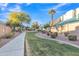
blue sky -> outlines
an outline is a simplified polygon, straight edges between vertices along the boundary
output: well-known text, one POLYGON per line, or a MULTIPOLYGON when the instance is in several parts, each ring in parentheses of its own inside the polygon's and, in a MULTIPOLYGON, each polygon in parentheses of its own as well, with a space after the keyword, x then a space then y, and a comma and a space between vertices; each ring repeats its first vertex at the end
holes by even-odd
POLYGON ((54 14, 54 19, 56 19, 68 11, 72 9, 75 9, 79 7, 79 3, 0 3, 0 21, 2 21, 6 22, 7 20, 8 14, 13 11, 18 11, 16 12, 21 11, 22 11, 30 15, 32 21, 30 22, 34 22, 37 21, 41 24, 43 24, 48 23, 51 19, 51 17, 48 13, 49 10, 51 9, 55 9, 56 11, 55 16, 54 14))

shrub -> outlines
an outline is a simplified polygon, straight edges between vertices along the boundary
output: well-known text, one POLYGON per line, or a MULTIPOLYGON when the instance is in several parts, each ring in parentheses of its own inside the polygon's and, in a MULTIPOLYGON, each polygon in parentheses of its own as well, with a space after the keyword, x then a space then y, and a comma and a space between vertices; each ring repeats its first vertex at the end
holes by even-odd
POLYGON ((64 35, 67 36, 68 36, 69 32, 65 32, 64 35))
POLYGON ((68 35, 68 39, 71 41, 76 41, 77 40, 77 36, 75 35, 68 35))
POLYGON ((48 31, 47 33, 48 37, 50 34, 48 31))
POLYGON ((56 38, 58 35, 58 33, 56 32, 52 33, 51 34, 51 38, 56 38))
POLYGON ((6 35, 5 34, 5 38, 11 38, 14 34, 14 32, 11 32, 6 35))
POLYGON ((42 33, 46 33, 43 29, 42 33))
POLYGON ((36 31, 41 32, 43 30, 38 30, 36 31))
POLYGON ((47 32, 48 37, 49 36, 53 33, 49 31, 50 32, 47 32))

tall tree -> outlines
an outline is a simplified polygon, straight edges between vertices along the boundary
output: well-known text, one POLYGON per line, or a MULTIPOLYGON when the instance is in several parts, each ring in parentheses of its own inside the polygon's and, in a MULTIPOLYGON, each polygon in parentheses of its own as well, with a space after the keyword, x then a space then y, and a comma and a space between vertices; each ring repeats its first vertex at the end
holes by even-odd
POLYGON ((11 27, 15 28, 16 26, 20 26, 22 22, 24 22, 29 23, 31 20, 29 15, 23 12, 11 12, 9 15, 7 25, 8 23, 11 27))
POLYGON ((55 25, 53 23, 53 15, 57 12, 53 9, 52 9, 48 11, 50 12, 49 13, 51 16, 51 22, 50 26, 51 26, 55 25))
POLYGON ((44 27, 45 29, 51 26, 50 25, 49 23, 45 24, 44 27))
POLYGON ((34 30, 39 29, 39 25, 38 22, 33 22, 32 25, 32 27, 34 30))
POLYGON ((29 15, 22 12, 18 13, 18 19, 22 22, 24 22, 28 23, 32 20, 31 19, 29 15))

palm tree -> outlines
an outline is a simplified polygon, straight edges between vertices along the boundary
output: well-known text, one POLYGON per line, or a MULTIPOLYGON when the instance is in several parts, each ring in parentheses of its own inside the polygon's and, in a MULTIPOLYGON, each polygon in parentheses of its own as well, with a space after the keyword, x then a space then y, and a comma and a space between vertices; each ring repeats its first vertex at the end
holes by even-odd
MULTIPOLYGON (((49 13, 51 16, 52 23, 53 23, 53 15, 57 12, 53 9, 52 9, 48 11, 50 12, 49 13)), ((54 24, 52 24, 52 25, 53 25, 54 24)))
POLYGON ((39 28, 40 27, 38 22, 33 22, 31 27, 35 30, 38 30, 39 28))
POLYGON ((48 11, 50 12, 49 13, 51 16, 50 28, 50 32, 51 30, 51 28, 54 24, 53 19, 53 15, 57 12, 53 9, 52 9, 48 11))
POLYGON ((51 13, 51 18, 53 21, 53 15, 57 12, 53 9, 52 8, 49 12, 50 15, 51 13))

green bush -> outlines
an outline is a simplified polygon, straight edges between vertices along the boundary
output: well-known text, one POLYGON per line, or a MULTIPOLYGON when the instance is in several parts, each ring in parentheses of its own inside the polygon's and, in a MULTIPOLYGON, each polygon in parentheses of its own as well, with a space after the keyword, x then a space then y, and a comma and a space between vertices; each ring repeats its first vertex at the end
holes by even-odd
POLYGON ((47 33, 48 37, 50 34, 48 31, 47 33))
POLYGON ((49 36, 53 33, 49 31, 50 32, 47 32, 48 37, 49 36))
POLYGON ((56 32, 52 33, 51 34, 51 38, 56 38, 58 35, 58 33, 56 32))
POLYGON ((64 35, 67 36, 68 36, 69 32, 65 32, 64 35))
POLYGON ((47 32, 43 30, 42 33, 45 34, 47 32))
POLYGON ((5 38, 11 38, 14 34, 14 32, 11 32, 6 35, 5 34, 5 38))
POLYGON ((71 41, 76 41, 77 40, 77 36, 75 35, 68 35, 68 39, 71 41))
POLYGON ((41 32, 42 30, 37 29, 39 30, 36 31, 41 32))

